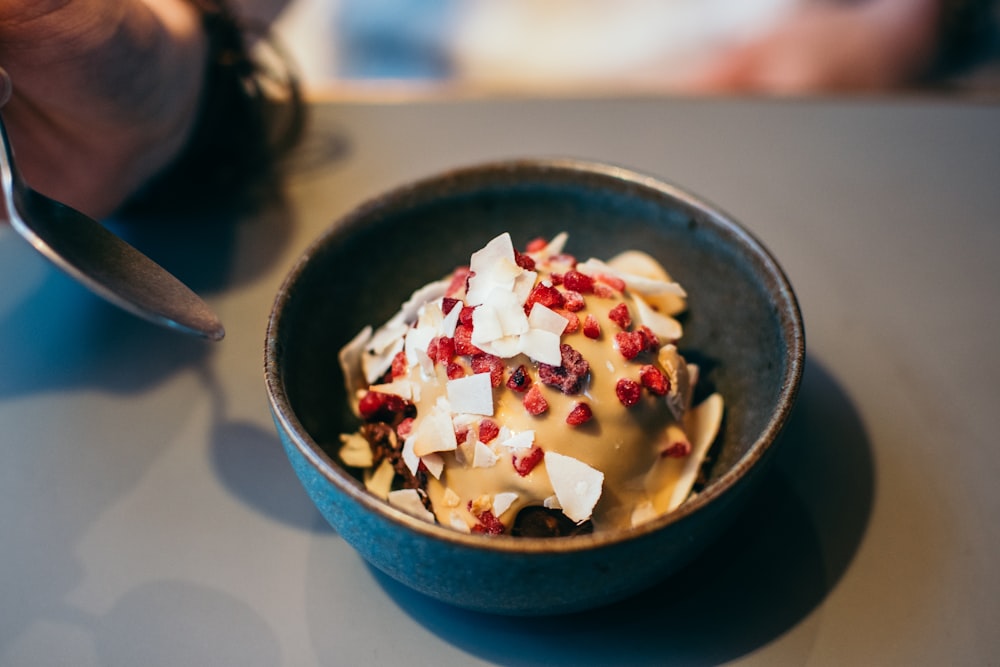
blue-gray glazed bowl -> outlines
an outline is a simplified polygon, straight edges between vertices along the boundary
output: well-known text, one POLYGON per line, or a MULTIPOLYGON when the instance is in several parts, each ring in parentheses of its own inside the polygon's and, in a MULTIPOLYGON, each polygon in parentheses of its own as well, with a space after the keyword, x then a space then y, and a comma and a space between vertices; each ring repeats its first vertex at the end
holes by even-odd
POLYGON ((270 408, 286 454, 314 504, 339 534, 375 567, 411 588, 448 603, 479 611, 515 615, 541 615, 580 610, 613 602, 660 581, 698 556, 739 512, 773 454, 775 441, 792 408, 803 370, 805 349, 803 323, 793 290, 775 259, 745 228, 712 205, 668 183, 618 167, 570 160, 524 160, 481 165, 449 171, 393 190, 363 204, 329 227, 295 264, 276 297, 266 334, 265 376, 270 408), (670 514, 634 529, 561 538, 526 538, 464 534, 411 517, 371 495, 337 459, 338 436, 359 426, 348 405, 337 353, 364 325, 384 323, 415 288, 447 274, 497 234, 508 230, 519 248, 535 237, 551 237, 563 230, 570 232, 568 250, 579 257, 608 257, 628 249, 641 249, 655 256, 690 294, 681 352, 701 365, 705 379, 725 397, 726 412, 704 490, 670 514))

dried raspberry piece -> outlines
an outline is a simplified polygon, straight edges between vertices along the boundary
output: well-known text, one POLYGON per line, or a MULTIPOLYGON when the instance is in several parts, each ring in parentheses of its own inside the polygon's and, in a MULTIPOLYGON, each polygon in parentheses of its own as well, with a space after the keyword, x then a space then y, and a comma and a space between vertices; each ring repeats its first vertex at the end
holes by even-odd
POLYGON ((641 385, 654 394, 658 396, 663 396, 667 394, 670 388, 670 381, 658 368, 652 365, 643 365, 639 373, 639 378, 641 385))
POLYGON ((527 373, 523 364, 513 371, 506 384, 508 388, 515 392, 520 393, 527 391, 532 383, 531 377, 527 373))
POLYGON ((597 319, 592 314, 588 314, 585 319, 583 327, 583 332, 585 336, 591 339, 599 339, 601 332, 600 325, 597 319))
POLYGON ((408 364, 405 352, 401 350, 393 358, 391 366, 391 375, 393 379, 403 377, 407 374, 408 364))
POLYGON ((588 403, 582 402, 578 402, 573 407, 566 419, 566 423, 572 426, 576 426, 581 425, 591 420, 593 416, 592 411, 588 403))
POLYGON ((583 309, 586 304, 583 296, 580 292, 572 290, 564 290, 565 304, 565 309, 572 312, 577 312, 583 309))
POLYGON ((388 423, 392 423, 405 417, 408 407, 413 405, 398 395, 372 391, 368 391, 359 402, 359 411, 363 419, 370 422, 378 421, 388 423))
POLYGON ((459 316, 459 323, 470 327, 473 326, 473 314, 476 306, 469 306, 463 305, 462 309, 459 316))
POLYGON ((533 385, 527 391, 523 399, 523 404, 527 412, 533 416, 537 416, 542 414, 548 410, 548 403, 537 385, 533 385))
POLYGON ((525 313, 530 313, 532 306, 536 303, 540 303, 553 310, 563 307, 565 299, 562 293, 557 290, 554 286, 538 283, 529 294, 525 302, 524 307, 525 313))
POLYGON ((548 244, 548 240, 544 238, 540 237, 535 237, 537 238, 530 240, 526 246, 526 252, 532 253, 536 253, 541 251, 545 249, 548 244))
POLYGON ((396 428, 397 435, 401 438, 404 439, 411 434, 414 421, 413 417, 407 417, 398 424, 396 428))
POLYGON ((549 273, 549 280, 552 284, 552 285, 557 287, 563 285, 563 274, 559 273, 549 273))
POLYGON ((618 277, 605 274, 598 274, 594 277, 597 282, 606 285, 619 292, 623 292, 626 287, 625 281, 618 277))
POLYGON ((484 443, 488 443, 494 439, 499 435, 499 427, 496 422, 490 419, 483 419, 479 425, 479 440, 484 443))
POLYGON ((594 289, 594 278, 575 270, 570 270, 563 276, 563 283, 566 288, 581 293, 592 293, 594 289))
POLYGON ((446 290, 446 297, 455 297, 464 293, 467 289, 468 278, 472 275, 470 267, 464 266, 455 269, 453 273, 448 287, 446 290))
POLYGON ((588 363, 579 352, 566 343, 560 344, 561 365, 557 367, 540 362, 538 366, 540 380, 545 384, 557 387, 562 393, 570 395, 580 392, 590 368, 588 363))
POLYGON ((600 298, 611 299, 619 297, 620 293, 611 287, 602 283, 595 283, 594 288, 594 294, 600 298))
POLYGON ((631 326, 632 322, 630 313, 626 304, 624 303, 619 303, 612 308, 608 315, 611 320, 623 330, 628 330, 631 326))
POLYGON ((578 317, 576 314, 565 309, 557 309, 554 311, 566 319, 567 323, 562 333, 564 335, 576 332, 580 327, 580 322, 578 317))
MULTIPOLYGON (((478 514, 474 514, 479 522, 470 529, 474 533, 493 535, 497 535, 502 534, 505 530, 503 523, 496 517, 491 510, 487 509, 478 514)), ((470 511, 472 511, 471 501, 468 506, 470 511)))
POLYGON ((687 440, 673 442, 661 451, 660 456, 666 458, 682 458, 687 456, 691 453, 692 447, 687 440))
POLYGON ((460 445, 466 442, 468 438, 469 432, 469 426, 462 426, 460 427, 456 427, 454 431, 456 442, 460 445))
POLYGON ((455 355, 455 343, 454 339, 444 336, 440 336, 432 339, 429 343, 427 349, 427 353, 433 363, 438 363, 447 364, 453 360, 455 355))
POLYGON ((446 316, 450 313, 453 308, 461 302, 459 299, 448 297, 444 297, 442 300, 442 311, 446 316))
POLYGON ((617 332, 614 338, 617 348, 624 358, 629 360, 633 359, 645 349, 645 341, 643 335, 639 332, 617 332))
POLYGON ((626 407, 631 407, 639 401, 641 394, 641 388, 639 384, 628 378, 620 378, 616 384, 616 395, 621 403, 626 407))
POLYGON ((531 271, 535 269, 535 263, 534 259, 527 255, 521 253, 515 249, 515 263, 521 268, 528 271, 531 271))
POLYGON ((446 374, 449 380, 453 380, 462 378, 466 376, 466 370, 459 362, 448 362, 446 366, 446 374))
POLYGON ((512 462, 513 466, 519 475, 523 477, 527 476, 544 458, 544 451, 540 448, 536 446, 532 446, 528 453, 522 456, 512 456, 512 462))
POLYGON ((483 352, 472 355, 471 360, 471 366, 474 374, 485 373, 490 373, 491 385, 495 388, 500 386, 503 382, 504 364, 501 358, 492 354, 483 352))
POLYGON ((635 329, 642 335, 644 348, 645 350, 654 351, 658 350, 659 346, 659 340, 655 333, 646 325, 643 325, 635 329))
POLYGON ((470 342, 473 330, 471 325, 459 324, 456 328, 454 333, 455 351, 458 355, 469 356, 484 352, 470 342))

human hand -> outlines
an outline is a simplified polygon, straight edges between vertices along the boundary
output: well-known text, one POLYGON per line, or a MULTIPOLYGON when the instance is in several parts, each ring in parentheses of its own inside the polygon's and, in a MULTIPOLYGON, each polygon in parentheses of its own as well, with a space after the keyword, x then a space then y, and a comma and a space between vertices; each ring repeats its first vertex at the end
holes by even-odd
POLYGON ((197 8, 185 0, 5 0, 0 7, 0 63, 6 71, 0 78, 0 94, 5 122, 25 180, 35 189, 95 217, 107 216, 180 153, 194 125, 204 76, 206 45, 197 8))

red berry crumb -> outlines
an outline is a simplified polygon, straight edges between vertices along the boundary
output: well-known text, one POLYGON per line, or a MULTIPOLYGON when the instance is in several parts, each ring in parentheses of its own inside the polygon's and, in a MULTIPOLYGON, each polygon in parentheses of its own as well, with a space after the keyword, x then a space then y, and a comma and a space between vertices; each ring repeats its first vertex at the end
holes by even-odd
POLYGON ((471 327, 473 324, 473 313, 476 307, 472 306, 467 306, 463 305, 462 309, 459 315, 459 323, 471 327))
POLYGON ((627 305, 624 303, 618 303, 609 313, 609 318, 619 326, 622 330, 626 330, 630 328, 632 323, 631 317, 627 305))
POLYGON ((484 352, 476 346, 472 344, 471 340, 473 329, 471 325, 459 324, 456 328, 454 334, 455 350, 458 355, 469 356, 484 352))
POLYGON ((532 253, 535 252, 539 252, 545 248, 548 244, 548 240, 542 237, 538 237, 528 242, 526 248, 526 252, 532 253))
POLYGON ((446 291, 446 297, 454 297, 465 292, 467 288, 467 283, 471 273, 469 267, 459 267, 453 272, 450 283, 446 291))
POLYGON ((553 310, 563 307, 565 302, 565 298, 562 293, 553 286, 539 283, 532 289, 527 298, 524 305, 524 311, 529 314, 534 303, 539 303, 553 310))
POLYGON ((548 410, 548 403, 537 385, 533 385, 528 390, 523 399, 523 404, 527 412, 533 416, 537 416, 542 414, 548 410))
POLYGON ((623 292, 626 287, 625 281, 619 277, 603 274, 598 274, 595 278, 597 282, 604 284, 619 292, 623 292))
POLYGON ((466 370, 459 362, 448 362, 446 366, 446 374, 449 380, 453 380, 462 378, 466 376, 466 370))
POLYGON ((558 309, 554 311, 566 319, 567 323, 562 333, 564 335, 573 333, 580 329, 580 324, 579 318, 576 314, 565 309, 558 309))
POLYGON ((497 437, 499 434, 500 429, 496 422, 491 419, 483 419, 479 425, 479 442, 488 443, 497 437))
POLYGON ((643 341, 644 349, 651 351, 656 351, 659 347, 659 340, 655 333, 646 325, 642 325, 636 329, 642 335, 643 341))
POLYGON ((453 308, 461 302, 459 299, 448 297, 444 297, 442 300, 442 311, 446 316, 450 313, 453 308))
POLYGON ((641 394, 641 388, 639 384, 628 378, 620 378, 616 384, 616 395, 621 403, 626 407, 631 407, 639 401, 641 394))
POLYGON ((591 339, 599 339, 601 332, 600 325, 597 319, 592 314, 588 314, 585 319, 583 327, 583 332, 585 336, 591 339))
POLYGON ((495 355, 484 352, 472 355, 471 360, 471 366, 474 374, 485 373, 490 373, 491 386, 495 388, 500 386, 503 382, 504 364, 502 359, 495 355))
POLYGON ((397 425, 396 430, 398 436, 404 439, 411 434, 414 420, 411 416, 404 419, 397 425))
POLYGON ((378 421, 387 423, 391 423, 403 417, 409 403, 400 396, 373 391, 368 391, 359 402, 359 411, 363 419, 370 422, 378 421))
MULTIPOLYGON (((474 533, 493 535, 498 535, 503 533, 505 528, 502 522, 494 515, 492 511, 487 509, 476 515, 478 523, 470 529, 474 533)), ((471 501, 468 506, 471 512, 471 501)))
POLYGON ((528 271, 531 271, 535 269, 535 261, 531 257, 516 250, 515 251, 515 263, 521 268, 528 271))
POLYGON ((595 283, 594 288, 594 293, 597 297, 605 299, 611 299, 619 297, 620 293, 608 285, 601 283, 595 283))
POLYGON ((440 336, 432 339, 429 343, 427 349, 427 353, 433 363, 438 363, 447 364, 452 361, 455 355, 455 342, 453 338, 444 336, 440 336))
POLYGON ((692 446, 688 441, 684 440, 685 441, 677 441, 668 445, 665 449, 661 451, 660 456, 666 458, 682 458, 688 456, 692 450, 692 446))
POLYGON ((593 416, 592 410, 588 404, 584 402, 577 402, 574 406, 566 418, 566 423, 572 426, 576 426, 581 425, 591 420, 593 416))
POLYGON ((577 312, 581 310, 585 307, 585 300, 582 294, 579 291, 569 290, 564 291, 565 305, 565 309, 572 312, 577 312))
POLYGON ((661 370, 652 365, 645 365, 640 369, 639 378, 641 385, 654 394, 658 396, 663 396, 670 390, 670 383, 661 370))
POLYGON ((582 389, 590 369, 589 364, 577 350, 567 344, 560 344, 561 364, 557 367, 543 363, 538 363, 539 378, 544 384, 556 387, 563 393, 569 395, 579 393, 582 389))
POLYGON ((527 373, 523 364, 513 371, 507 381, 506 386, 513 391, 518 393, 522 393, 528 390, 532 383, 531 377, 527 373))
POLYGON ((544 457, 544 451, 540 448, 536 446, 532 446, 530 450, 524 455, 519 457, 515 455, 512 459, 513 466, 520 476, 525 477, 541 462, 544 457))
POLYGON ((581 293, 592 293, 594 289, 594 281, 592 277, 575 270, 571 270, 566 272, 563 278, 563 283, 566 288, 581 293))
POLYGON ((623 332, 616 332, 614 339, 616 346, 624 358, 629 360, 633 359, 646 348, 645 341, 641 332, 623 332))
POLYGON ((391 375, 393 379, 403 377, 407 374, 408 366, 407 360, 405 352, 401 350, 393 358, 391 366, 391 375))
POLYGON ((469 428, 465 426, 454 428, 455 439, 458 444, 462 444, 466 442, 469 434, 469 428))

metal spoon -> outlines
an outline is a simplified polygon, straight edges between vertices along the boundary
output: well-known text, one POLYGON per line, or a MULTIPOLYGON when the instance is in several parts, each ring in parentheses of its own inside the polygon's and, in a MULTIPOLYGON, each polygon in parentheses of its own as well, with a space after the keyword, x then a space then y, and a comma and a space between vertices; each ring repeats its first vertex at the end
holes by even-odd
POLYGON ((217 341, 226 335, 221 322, 204 301, 174 276, 100 224, 82 213, 32 190, 23 180, 16 166, 6 130, 0 115, 0 187, 4 196, 6 217, 15 231, 51 262, 98 295, 123 309, 149 321, 181 332, 217 341))

